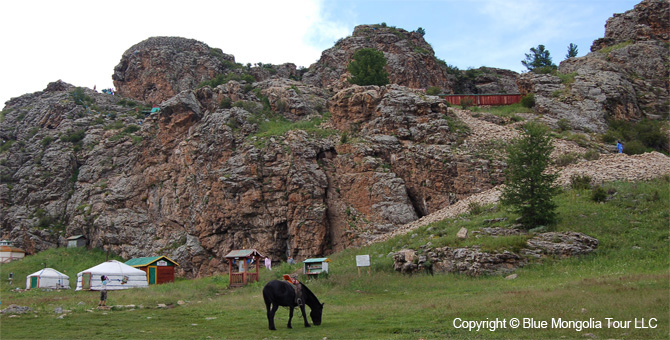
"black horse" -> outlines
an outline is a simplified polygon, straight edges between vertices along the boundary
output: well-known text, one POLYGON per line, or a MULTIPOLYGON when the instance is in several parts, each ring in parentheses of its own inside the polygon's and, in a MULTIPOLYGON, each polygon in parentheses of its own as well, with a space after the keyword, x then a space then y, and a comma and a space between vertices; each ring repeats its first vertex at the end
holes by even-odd
POLYGON ((305 327, 310 327, 305 312, 305 304, 311 308, 310 316, 313 322, 317 326, 321 324, 323 305, 313 293, 304 285, 300 283, 300 296, 296 297, 296 290, 292 284, 286 281, 274 280, 267 283, 263 289, 263 297, 266 305, 267 315, 270 330, 276 330, 274 322, 274 316, 279 306, 286 306, 290 309, 287 327, 292 329, 291 322, 294 310, 294 307, 298 306, 302 313, 304 319, 305 327))

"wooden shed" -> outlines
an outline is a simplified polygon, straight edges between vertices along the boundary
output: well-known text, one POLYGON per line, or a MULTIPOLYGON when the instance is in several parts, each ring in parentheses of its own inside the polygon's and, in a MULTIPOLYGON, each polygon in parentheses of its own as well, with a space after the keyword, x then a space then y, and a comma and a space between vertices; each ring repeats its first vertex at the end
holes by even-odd
POLYGON ((246 285, 247 283, 259 281, 259 274, 260 260, 263 256, 259 252, 254 249, 245 249, 241 250, 234 250, 225 256, 229 263, 229 287, 238 287, 246 285), (248 272, 255 265, 255 272, 248 272))
POLYGON ((328 265, 331 260, 327 258, 313 258, 311 259, 307 259, 303 261, 304 267, 304 274, 310 277, 315 277, 323 273, 328 273, 329 270, 328 265))
POLYGON ((180 265, 166 256, 156 256, 154 257, 144 257, 131 259, 125 262, 125 264, 143 271, 147 274, 147 280, 148 284, 159 284, 171 282, 174 282, 175 274, 175 268, 180 265))
POLYGON ((85 247, 87 244, 87 238, 83 235, 76 235, 67 238, 68 242, 67 248, 71 248, 80 247, 85 247))

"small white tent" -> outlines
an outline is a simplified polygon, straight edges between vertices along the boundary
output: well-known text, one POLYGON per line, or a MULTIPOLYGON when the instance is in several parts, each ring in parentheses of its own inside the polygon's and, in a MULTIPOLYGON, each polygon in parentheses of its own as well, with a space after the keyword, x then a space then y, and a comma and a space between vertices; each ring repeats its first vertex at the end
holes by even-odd
POLYGON ((67 289, 70 289, 69 280, 68 276, 54 269, 50 268, 44 268, 26 277, 26 289, 39 288, 67 289))
POLYGON ((107 290, 119 290, 140 287, 148 287, 147 275, 144 271, 137 269, 116 260, 110 260, 78 273, 76 290, 102 290, 102 284, 101 276, 104 275, 110 279, 107 285, 107 290))

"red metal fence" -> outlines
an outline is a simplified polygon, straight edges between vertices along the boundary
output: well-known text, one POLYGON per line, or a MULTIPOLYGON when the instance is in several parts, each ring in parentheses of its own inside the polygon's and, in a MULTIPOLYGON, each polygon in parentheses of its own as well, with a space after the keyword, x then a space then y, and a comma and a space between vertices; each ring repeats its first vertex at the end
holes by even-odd
POLYGON ((479 106, 484 105, 496 106, 503 105, 509 105, 521 102, 521 94, 466 94, 460 95, 439 95, 452 105, 461 105, 462 100, 469 97, 472 101, 471 105, 475 105, 479 106))

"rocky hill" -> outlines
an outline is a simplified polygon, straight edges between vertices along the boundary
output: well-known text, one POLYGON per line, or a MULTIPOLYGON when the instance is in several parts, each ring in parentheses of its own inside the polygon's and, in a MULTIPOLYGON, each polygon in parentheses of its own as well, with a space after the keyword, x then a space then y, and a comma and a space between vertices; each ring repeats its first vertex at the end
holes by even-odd
MULTIPOLYGON (((113 74, 118 95, 103 94, 58 81, 49 84, 45 90, 9 100, 0 115, 0 223, 2 236, 31 253, 52 247, 65 246, 67 236, 86 234, 91 246, 107 249, 123 257, 167 255, 180 263, 181 276, 201 276, 228 270, 223 258, 231 249, 254 247, 277 261, 290 255, 298 259, 326 254, 377 240, 427 218, 479 195, 494 192, 503 179, 504 160, 500 151, 503 144, 517 134, 509 119, 481 113, 474 114, 448 107, 439 97, 425 95, 424 88, 436 85, 449 92, 458 87, 477 91, 512 92, 509 84, 517 75, 506 70, 485 69, 454 72, 440 62, 419 33, 378 25, 358 26, 353 35, 340 41, 304 74, 293 65, 237 65, 233 56, 194 40, 166 37, 150 38, 126 50, 113 74), (359 47, 375 47, 385 52, 393 84, 385 86, 349 86, 344 83, 348 59, 359 47), (150 112, 153 105, 161 107, 159 112, 150 112)), ((582 154, 588 150, 572 141, 558 139, 557 153, 582 154)), ((656 84, 656 77, 642 78, 638 81, 656 84)), ((605 153, 609 150, 592 142, 591 147, 605 153)), ((539 107, 543 107, 542 90, 537 90, 539 107)))
POLYGON ((382 51, 387 61, 386 69, 389 74, 390 83, 416 89, 425 89, 429 87, 438 87, 445 93, 514 93, 518 93, 516 83, 517 73, 510 71, 483 67, 469 72, 457 70, 436 57, 432 48, 424 39, 422 34, 416 31, 410 32, 400 28, 379 24, 381 25, 361 25, 356 27, 350 37, 342 38, 331 48, 323 52, 320 59, 302 76, 305 83, 337 91, 349 86, 347 79, 351 76, 347 71, 347 66, 356 51, 363 48, 372 48, 382 51))
POLYGON ((561 63, 558 69, 559 75, 525 73, 519 78, 518 85, 522 94, 535 93, 536 112, 544 115, 550 123, 565 118, 574 129, 595 132, 605 132, 608 118, 636 121, 642 118, 657 119, 667 119, 670 102, 670 63, 668 49, 670 41, 670 5, 668 1, 645 0, 626 13, 616 15, 607 21, 605 37, 595 41, 589 54, 583 57, 569 59, 561 63))

